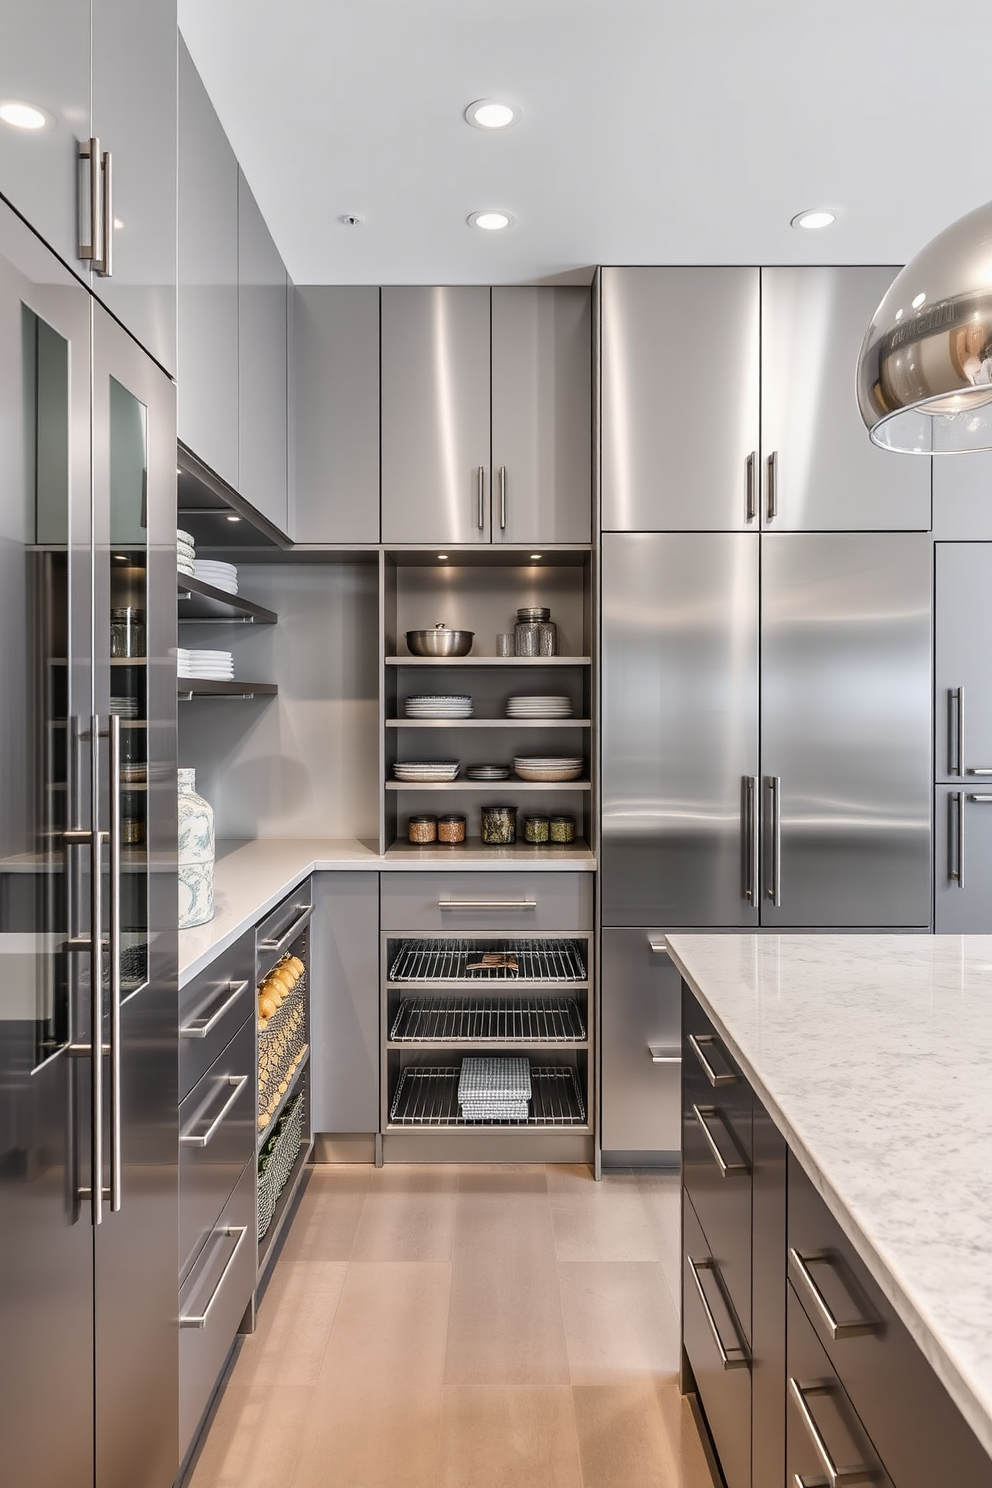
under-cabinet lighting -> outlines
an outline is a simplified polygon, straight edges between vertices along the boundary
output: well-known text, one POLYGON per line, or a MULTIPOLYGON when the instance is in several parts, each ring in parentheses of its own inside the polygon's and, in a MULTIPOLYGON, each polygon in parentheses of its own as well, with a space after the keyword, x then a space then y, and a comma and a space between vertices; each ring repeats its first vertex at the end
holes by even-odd
POLYGON ((464 111, 464 117, 469 124, 484 130, 499 130, 504 129, 517 122, 522 116, 522 111, 518 106, 492 99, 480 99, 470 104, 464 111))
POLYGON ((514 222, 513 215, 501 210, 488 209, 471 213, 467 220, 469 225, 485 231, 500 231, 509 228, 514 222))
POLYGON ((544 556, 540 553, 531 553, 530 557, 532 561, 538 561, 544 556))
POLYGON ((437 557, 439 561, 446 561, 448 558, 448 554, 444 553, 438 553, 437 557))
POLYGON ((227 521, 232 522, 239 522, 241 519, 239 515, 229 514, 226 519, 227 521))
POLYGON ((33 131, 43 129, 50 121, 50 116, 43 110, 32 104, 18 100, 4 100, 0 105, 0 121, 8 125, 19 129, 33 131))
POLYGON ((798 229, 809 230, 818 230, 826 227, 834 223, 836 219, 836 213, 826 209, 807 209, 795 215, 791 220, 791 226, 798 229))

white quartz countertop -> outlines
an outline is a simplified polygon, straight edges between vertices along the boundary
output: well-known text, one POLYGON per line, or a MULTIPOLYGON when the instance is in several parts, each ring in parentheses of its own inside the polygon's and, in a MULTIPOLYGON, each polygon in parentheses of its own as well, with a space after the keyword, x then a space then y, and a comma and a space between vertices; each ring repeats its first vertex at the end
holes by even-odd
POLYGON ((982 1442, 992 1455, 992 936, 772 936, 679 934, 668 937, 671 955, 820 1193, 982 1442))

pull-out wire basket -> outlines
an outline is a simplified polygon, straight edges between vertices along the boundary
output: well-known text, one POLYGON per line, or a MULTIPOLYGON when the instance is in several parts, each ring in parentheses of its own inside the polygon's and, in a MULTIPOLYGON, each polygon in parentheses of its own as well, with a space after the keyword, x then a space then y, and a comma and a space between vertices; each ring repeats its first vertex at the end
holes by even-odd
POLYGON ((569 1066, 551 1067, 531 1067, 530 1074, 532 1091, 527 1120, 465 1120, 457 1101, 461 1066, 409 1066, 401 1071, 391 1106, 390 1122, 397 1125, 464 1126, 565 1126, 586 1124, 586 1112, 584 1099, 576 1071, 569 1066))
POLYGON ((529 1044, 582 1042, 586 1036, 584 1020, 575 999, 559 997, 521 997, 412 996, 401 999, 389 1034, 393 1042, 484 1042, 529 1044))
POLYGON ((587 979, 583 945, 579 941, 551 939, 444 939, 406 941, 393 959, 389 972, 389 981, 402 984, 515 982, 532 984, 581 983, 587 979), (498 957, 505 965, 482 965, 485 956, 498 957))

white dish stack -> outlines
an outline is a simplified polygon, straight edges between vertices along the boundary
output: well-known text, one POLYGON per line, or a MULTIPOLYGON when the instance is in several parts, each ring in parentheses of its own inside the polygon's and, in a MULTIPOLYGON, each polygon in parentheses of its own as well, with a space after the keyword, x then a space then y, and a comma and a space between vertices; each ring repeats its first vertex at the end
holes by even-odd
POLYGON ((195 561, 194 576, 217 589, 233 595, 238 594, 238 570, 236 565, 218 560, 199 559, 195 561))
POLYGON ((206 679, 219 681, 234 680, 233 656, 232 652, 201 649, 177 648, 177 672, 179 677, 206 679))
POLYGON ((181 529, 177 529, 177 572, 190 576, 195 576, 196 571, 195 548, 195 541, 192 535, 181 529))
POLYGON ((431 718, 446 719, 467 718, 472 716, 473 708, 472 697, 468 695, 427 695, 410 697, 405 701, 405 714, 411 718, 431 718))
POLYGON ((533 782, 560 782, 578 779, 583 770, 583 759, 579 757, 514 757, 514 768, 517 775, 523 780, 533 782))
POLYGON ((459 773, 459 761, 398 761, 392 766, 396 780, 411 783, 437 783, 454 781, 459 773))
POLYGON ((509 696, 505 715, 509 718, 530 719, 540 718, 554 719, 572 716, 573 709, 570 698, 566 696, 509 696))

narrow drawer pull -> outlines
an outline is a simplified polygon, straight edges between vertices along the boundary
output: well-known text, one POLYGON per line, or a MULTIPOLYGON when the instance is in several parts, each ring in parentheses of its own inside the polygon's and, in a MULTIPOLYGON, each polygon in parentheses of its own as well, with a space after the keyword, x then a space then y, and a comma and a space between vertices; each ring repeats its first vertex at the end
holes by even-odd
POLYGON ((180 1027, 180 1037, 195 1039, 204 1039, 208 1036, 250 985, 247 979, 236 983, 227 983, 231 993, 211 1015, 204 1019, 204 1014, 200 1013, 187 1024, 180 1027))
POLYGON ((715 1070, 704 1052, 703 1047, 717 1046, 715 1036, 710 1034, 689 1035, 687 1039, 710 1084, 715 1087, 725 1086, 740 1083, 741 1076, 729 1070, 721 1073, 715 1070))
POLYGON ((249 1079, 248 1075, 225 1077, 228 1085, 232 1087, 231 1092, 205 1133, 196 1137, 185 1134, 180 1137, 180 1144, 200 1148, 206 1147, 211 1141, 228 1113, 236 1102, 249 1079))
POLYGON ((266 939, 259 942, 258 949, 267 953, 274 953, 279 954, 295 940, 312 917, 314 906, 310 904, 297 906, 299 913, 284 933, 279 937, 266 939))
POLYGON ((711 1106, 703 1107, 694 1104, 691 1110, 701 1129, 722 1177, 730 1175, 746 1175, 750 1173, 749 1164, 740 1160, 728 1162, 723 1156, 709 1126, 707 1118, 718 1116, 718 1108, 711 1106))
POLYGON ((718 1269, 715 1261, 711 1258, 695 1260, 687 1255, 686 1259, 697 1290, 707 1323, 711 1331, 724 1371, 749 1367, 749 1361, 743 1344, 738 1340, 728 1349, 722 1340, 716 1320, 702 1284, 700 1272, 706 1270, 713 1272, 716 1283, 722 1291, 718 1269))
POLYGON ((648 944, 651 951, 656 954, 670 956, 670 953, 666 937, 662 936, 648 936, 648 944))
POLYGON ((438 908, 443 911, 458 910, 519 910, 532 911, 537 909, 537 902, 532 899, 502 900, 492 899, 447 899, 438 901, 438 908))
POLYGON ((220 1235, 230 1237, 237 1236, 236 1242, 206 1306, 200 1314, 180 1314, 180 1327, 203 1329, 207 1324, 210 1313, 223 1287, 247 1232, 247 1227, 228 1227, 214 1232, 220 1235))
POLYGON ((859 1318, 844 1322, 838 1320, 817 1285, 809 1269, 811 1265, 822 1264, 829 1265, 836 1271, 834 1254, 829 1251, 813 1251, 803 1254, 793 1247, 789 1251, 789 1257, 795 1271, 813 1302, 832 1340, 840 1340, 852 1337, 876 1334, 880 1331, 880 1325, 875 1321, 859 1318))
MULTIPOLYGON (((822 1382, 802 1383, 791 1377, 789 1383, 790 1393, 805 1427, 824 1468, 831 1488, 852 1488, 856 1485, 870 1484, 877 1481, 878 1475, 873 1469, 863 1464, 840 1468, 835 1463, 822 1433, 815 1420, 808 1402, 808 1396, 829 1396, 834 1390, 829 1383, 822 1382)), ((799 1488, 813 1488, 797 1474, 795 1481, 799 1488)))
POLYGON ((682 1061, 680 1050, 677 1046, 655 1045, 648 1044, 647 1049, 653 1063, 667 1065, 681 1065, 682 1061))

